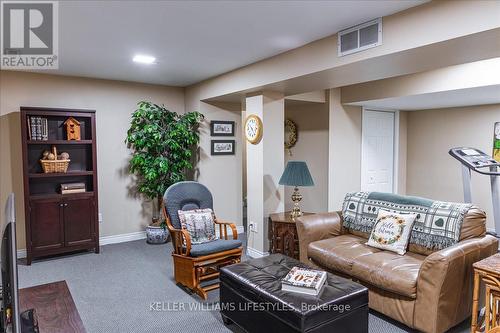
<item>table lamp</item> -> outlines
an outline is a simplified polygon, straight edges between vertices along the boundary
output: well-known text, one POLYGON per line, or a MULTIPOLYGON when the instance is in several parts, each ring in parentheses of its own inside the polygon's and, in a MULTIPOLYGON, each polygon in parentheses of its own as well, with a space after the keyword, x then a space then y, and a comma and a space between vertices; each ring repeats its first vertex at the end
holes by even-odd
POLYGON ((294 191, 291 197, 294 205, 291 215, 292 218, 300 217, 302 213, 299 206, 302 196, 299 192, 298 186, 313 186, 314 182, 312 178, 306 163, 303 161, 289 161, 279 181, 279 185, 291 186, 295 187, 294 191))

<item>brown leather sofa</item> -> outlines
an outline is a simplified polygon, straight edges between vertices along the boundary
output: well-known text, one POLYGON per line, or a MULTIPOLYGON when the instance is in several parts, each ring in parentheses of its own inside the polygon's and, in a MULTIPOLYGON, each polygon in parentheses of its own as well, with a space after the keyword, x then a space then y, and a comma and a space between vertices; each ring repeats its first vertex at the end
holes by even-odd
POLYGON ((341 275, 347 276, 369 288, 369 307, 411 327, 420 331, 432 333, 444 332, 464 320, 471 315, 472 291, 473 279, 472 264, 497 252, 498 242, 496 238, 485 234, 486 213, 476 207, 472 207, 464 218, 459 242, 451 247, 435 252, 410 244, 408 252, 402 256, 395 253, 374 248, 365 245, 368 235, 343 229, 341 212, 308 215, 298 219, 297 224, 301 261, 341 275))

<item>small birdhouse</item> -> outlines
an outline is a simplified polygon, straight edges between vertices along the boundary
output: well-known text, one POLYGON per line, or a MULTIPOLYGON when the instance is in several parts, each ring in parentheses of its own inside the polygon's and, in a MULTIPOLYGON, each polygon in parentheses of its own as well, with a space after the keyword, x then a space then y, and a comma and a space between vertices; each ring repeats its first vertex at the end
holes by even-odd
POLYGON ((69 117, 64 123, 65 127, 66 125, 67 140, 75 140, 79 141, 81 139, 80 128, 80 122, 78 122, 75 118, 71 117, 69 117))

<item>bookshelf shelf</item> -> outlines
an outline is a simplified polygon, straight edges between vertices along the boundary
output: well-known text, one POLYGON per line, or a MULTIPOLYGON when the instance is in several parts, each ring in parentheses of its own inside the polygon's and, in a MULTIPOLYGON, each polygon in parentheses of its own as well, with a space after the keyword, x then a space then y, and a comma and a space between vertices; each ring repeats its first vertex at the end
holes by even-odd
POLYGON ((83 176, 91 176, 93 175, 93 171, 68 171, 70 172, 62 173, 31 173, 29 174, 29 178, 45 178, 62 177, 83 176))
POLYGON ((21 107, 21 126, 23 162, 24 193, 26 230, 27 264, 30 265, 33 259, 80 250, 93 250, 98 253, 99 249, 98 199, 96 137, 95 111, 90 110, 60 109, 29 107, 21 107), (69 154, 70 162, 66 173, 43 173, 40 161, 45 151, 51 151, 51 146, 56 146, 58 155, 64 152, 69 154), (81 141, 68 141, 64 124, 69 117, 75 118, 80 124, 81 141), (86 192, 61 194, 62 187, 67 184, 81 183, 85 188, 86 192), (39 132, 40 128, 33 132, 33 119, 42 124, 42 137, 39 132), (31 141, 31 136, 38 139, 31 141))
POLYGON ((29 145, 45 145, 43 144, 50 145, 90 145, 94 142, 91 140, 81 140, 77 141, 61 140, 28 140, 27 143, 29 145))
POLYGON ((95 194, 94 193, 93 191, 89 191, 80 193, 64 194, 42 194, 32 195, 30 196, 30 200, 44 199, 57 199, 70 198, 87 197, 91 197, 95 194))

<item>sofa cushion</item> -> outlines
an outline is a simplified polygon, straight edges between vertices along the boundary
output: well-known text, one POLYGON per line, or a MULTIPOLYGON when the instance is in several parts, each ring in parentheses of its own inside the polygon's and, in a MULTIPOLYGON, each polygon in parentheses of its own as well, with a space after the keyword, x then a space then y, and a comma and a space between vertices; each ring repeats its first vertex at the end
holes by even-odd
POLYGON ((370 247, 364 244, 367 241, 363 238, 348 234, 314 242, 309 244, 308 255, 313 262, 325 268, 351 276, 359 280, 375 286, 379 288, 411 298, 416 298, 416 289, 419 270, 426 256, 407 252, 404 256, 370 247))
MULTIPOLYGON (((460 241, 484 236, 486 232, 486 213, 482 210, 476 206, 472 206, 469 210, 465 215, 462 225, 460 236, 460 241)), ((409 251, 415 253, 425 255, 429 255, 437 251, 436 249, 429 249, 423 246, 409 243, 409 251)))

